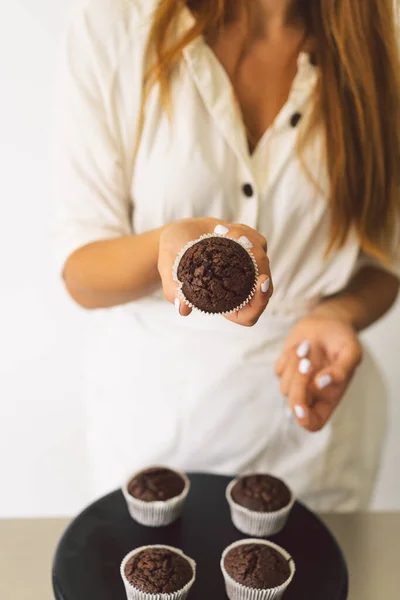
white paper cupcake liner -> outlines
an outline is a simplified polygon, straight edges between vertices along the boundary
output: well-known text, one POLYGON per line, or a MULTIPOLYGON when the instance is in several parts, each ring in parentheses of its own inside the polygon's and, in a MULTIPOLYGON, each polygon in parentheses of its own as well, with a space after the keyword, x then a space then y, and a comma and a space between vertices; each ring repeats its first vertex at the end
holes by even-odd
MULTIPOLYGON (((140 470, 130 477, 122 487, 122 491, 126 501, 130 515, 136 521, 143 525, 151 527, 159 527, 166 526, 174 522, 181 516, 186 498, 190 489, 190 482, 185 473, 172 469, 170 469, 182 477, 185 483, 184 489, 180 495, 165 501, 159 501, 147 502, 133 497, 128 490, 128 485, 133 478, 148 469, 140 470)), ((168 467, 159 467, 162 468, 170 468, 168 467)))
POLYGON ((257 263, 255 258, 251 251, 247 248, 246 244, 239 239, 228 238, 226 235, 218 234, 212 233, 214 234, 205 234, 185 245, 176 257, 172 272, 173 278, 178 284, 178 295, 181 301, 185 303, 187 306, 196 311, 206 315, 219 315, 226 316, 234 313, 242 309, 250 302, 257 290, 257 283, 259 272, 257 263), (239 244, 243 248, 244 248, 250 257, 253 263, 255 271, 255 283, 249 295, 246 300, 232 310, 218 313, 211 313, 203 311, 194 305, 187 299, 182 290, 183 283, 179 281, 178 274, 178 270, 180 262, 187 250, 204 239, 208 239, 211 238, 220 238, 229 239, 239 244))
POLYGON ((284 528, 295 502, 295 497, 291 491, 291 498, 289 504, 281 509, 271 512, 261 512, 253 511, 236 503, 232 497, 232 489, 239 479, 231 481, 226 490, 226 497, 230 507, 232 520, 236 528, 243 533, 247 535, 262 537, 267 537, 278 533, 284 528))
POLYGON ((295 572, 295 564, 290 554, 285 550, 279 546, 271 542, 257 539, 247 539, 234 543, 224 550, 221 560, 221 568, 225 581, 226 590, 229 600, 280 600, 293 579, 295 572), (236 547, 243 545, 251 544, 253 543, 262 544, 271 547, 277 551, 288 561, 290 569, 290 575, 287 581, 275 588, 265 589, 256 589, 245 586, 235 581, 227 572, 224 565, 225 558, 229 551, 236 547))
POLYGON ((196 574, 196 565, 195 561, 187 556, 180 550, 176 548, 164 545, 152 545, 150 546, 144 546, 131 551, 123 560, 120 568, 120 572, 125 588, 128 600, 185 600, 195 580, 196 574), (144 550, 152 549, 155 548, 161 548, 169 550, 181 556, 187 560, 193 571, 193 576, 189 583, 183 588, 177 592, 165 594, 161 593, 152 593, 144 592, 134 587, 128 580, 125 574, 125 567, 130 558, 144 550))

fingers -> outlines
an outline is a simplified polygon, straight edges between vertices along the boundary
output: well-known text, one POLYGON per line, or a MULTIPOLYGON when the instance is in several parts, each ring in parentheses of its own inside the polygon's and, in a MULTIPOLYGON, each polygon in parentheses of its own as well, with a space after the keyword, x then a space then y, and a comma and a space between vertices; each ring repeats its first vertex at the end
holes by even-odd
POLYGON ((253 297, 248 305, 242 309, 242 316, 246 314, 246 310, 249 314, 252 310, 252 312, 259 316, 263 312, 267 305, 273 293, 273 285, 271 280, 268 275, 262 275, 258 277, 257 284, 257 288, 255 293, 253 297))
POLYGON ((246 327, 251 327, 255 325, 268 304, 273 292, 273 288, 272 283, 269 277, 265 275, 263 275, 258 278, 256 291, 250 302, 243 308, 231 314, 226 316, 226 319, 246 327))
POLYGON ((238 240, 249 249, 253 251, 261 250, 265 255, 267 252, 267 241, 265 237, 257 231, 247 226, 239 224, 235 224, 230 226, 217 226, 214 231, 215 233, 219 233, 231 238, 238 240), (229 230, 222 232, 222 228, 229 230))
POLYGON ((176 312, 178 316, 185 317, 191 314, 192 310, 183 300, 179 297, 177 283, 173 281, 172 276, 169 280, 164 282, 163 286, 164 294, 167 300, 173 304, 174 304, 176 312))
POLYGON ((329 400, 320 400, 316 402, 311 412, 311 418, 308 424, 307 429, 311 432, 317 432, 321 430, 328 422, 332 416, 339 403, 340 399, 340 395, 336 394, 335 397, 329 400))
POLYGON ((267 248, 267 242, 264 236, 263 236, 253 229, 244 225, 233 225, 229 227, 218 225, 215 230, 215 233, 219 233, 226 236, 241 242, 254 256, 256 260, 260 274, 257 281, 256 291, 250 302, 246 306, 235 313, 226 317, 227 319, 240 325, 250 327, 255 325, 268 304, 273 292, 273 285, 270 271, 269 262, 266 252, 267 248))
POLYGON ((185 317, 190 315, 192 311, 192 309, 188 306, 178 297, 176 297, 174 303, 176 311, 179 317, 180 316, 185 317))
POLYGON ((346 349, 343 355, 339 354, 336 362, 331 365, 318 369, 313 369, 312 374, 312 380, 309 381, 308 390, 311 400, 304 417, 297 420, 301 425, 312 432, 316 432, 322 429, 331 418, 339 403, 351 379, 355 369, 360 360, 361 353, 354 348, 351 352, 346 349))
POLYGON ((288 353, 283 351, 281 355, 278 359, 275 364, 275 373, 279 378, 283 375, 288 359, 288 353))
MULTIPOLYGON (((221 221, 214 227, 214 233, 228 237, 237 240, 252 253, 257 263, 259 271, 256 292, 246 307, 227 317, 228 319, 245 326, 251 326, 255 324, 266 307, 273 292, 273 287, 270 273, 268 256, 266 255, 267 243, 265 238, 255 230, 244 225, 234 225, 221 221)), ((177 282, 172 277, 170 264, 172 252, 168 253, 168 260, 165 265, 159 257, 159 271, 161 276, 164 294, 167 300, 175 305, 176 312, 180 316, 188 316, 192 311, 179 296, 178 292, 179 290, 177 282)))
POLYGON ((300 359, 297 355, 295 350, 292 350, 287 359, 284 371, 282 374, 280 384, 282 394, 287 397, 290 408, 300 424, 307 429, 312 423, 312 413, 310 409, 312 402, 311 392, 309 387, 314 375, 312 364, 309 358, 304 357, 300 359))
POLYGON ((227 225, 226 224, 222 226, 229 231, 224 231, 220 230, 220 226, 217 226, 213 232, 218 233, 225 235, 233 239, 237 239, 244 238, 239 240, 246 245, 246 241, 249 241, 251 245, 249 249, 259 246, 266 254, 267 250, 267 241, 264 236, 254 229, 245 225, 237 224, 227 225))
POLYGON ((290 351, 294 349, 298 358, 300 359, 309 357, 311 349, 311 342, 307 339, 303 339, 298 345, 283 351, 281 355, 278 359, 275 364, 275 372, 278 377, 282 375, 287 363, 290 351))
POLYGON ((362 348, 356 336, 346 334, 336 347, 329 335, 318 339, 318 331, 310 329, 311 341, 305 339, 296 341, 296 336, 289 337, 285 350, 276 363, 275 368, 276 373, 280 380, 281 393, 288 398, 289 405, 299 424, 310 431, 315 432, 323 428, 332 416, 340 402, 353 375, 362 358, 362 348))
POLYGON ((307 429, 313 432, 321 430, 331 418, 334 412, 338 406, 343 396, 354 373, 354 369, 346 372, 342 367, 334 365, 320 370, 314 374, 313 380, 310 385, 312 404, 310 408, 311 419, 307 425, 307 429))
POLYGON ((324 404, 316 410, 315 405, 316 398, 314 381, 317 373, 324 364, 324 358, 322 350, 317 346, 312 346, 309 340, 305 339, 293 347, 286 349, 278 360, 275 366, 276 373, 280 379, 280 387, 282 395, 287 397, 289 406, 299 425, 310 431, 317 431, 322 428, 334 408, 324 404))
POLYGON ((333 363, 329 373, 332 377, 334 383, 342 383, 349 379, 359 365, 362 359, 362 349, 361 345, 355 337, 352 343, 347 345, 340 350, 334 363, 333 363))
POLYGON ((339 386, 347 385, 350 381, 357 367, 360 363, 362 359, 362 347, 356 339, 354 342, 341 349, 337 355, 336 360, 329 366, 316 372, 313 383, 317 391, 322 392, 328 397, 330 389, 339 386))
POLYGON ((354 374, 354 373, 362 358, 362 349, 356 340, 355 343, 347 346, 340 351, 334 363, 316 372, 314 376, 312 385, 315 401, 312 408, 313 416, 313 427, 309 430, 316 431, 321 430, 331 418, 354 374))
POLYGON ((178 293, 178 289, 176 285, 171 286, 171 290, 169 293, 164 291, 166 298, 173 304, 174 304, 177 315, 182 317, 186 317, 190 315, 193 310, 179 297, 178 293))

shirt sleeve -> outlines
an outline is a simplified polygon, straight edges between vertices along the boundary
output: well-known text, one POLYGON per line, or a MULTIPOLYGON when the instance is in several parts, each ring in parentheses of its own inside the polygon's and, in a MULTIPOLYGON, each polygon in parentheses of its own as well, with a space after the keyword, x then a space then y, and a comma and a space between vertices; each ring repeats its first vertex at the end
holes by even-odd
POLYGON ((55 132, 54 167, 56 200, 55 205, 55 254, 57 269, 62 270, 67 259, 76 249, 93 242, 132 234, 131 216, 132 207, 123 160, 122 143, 113 116, 113 81, 118 52, 112 39, 109 44, 107 28, 97 28, 90 20, 90 16, 82 8, 72 16, 63 46, 57 91, 55 132))

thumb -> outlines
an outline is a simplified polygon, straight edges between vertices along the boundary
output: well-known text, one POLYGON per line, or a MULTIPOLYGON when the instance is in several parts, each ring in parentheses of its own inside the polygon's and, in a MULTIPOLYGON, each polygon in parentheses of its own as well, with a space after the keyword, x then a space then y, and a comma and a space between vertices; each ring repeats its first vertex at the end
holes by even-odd
POLYGON ((174 303, 177 314, 185 317, 191 314, 192 310, 179 296, 179 289, 176 282, 172 280, 172 276, 171 279, 163 283, 163 289, 165 298, 173 305, 174 303))
POLYGON ((188 306, 180 299, 179 295, 177 295, 174 302, 177 314, 185 317, 191 314, 192 310, 189 306, 188 306))

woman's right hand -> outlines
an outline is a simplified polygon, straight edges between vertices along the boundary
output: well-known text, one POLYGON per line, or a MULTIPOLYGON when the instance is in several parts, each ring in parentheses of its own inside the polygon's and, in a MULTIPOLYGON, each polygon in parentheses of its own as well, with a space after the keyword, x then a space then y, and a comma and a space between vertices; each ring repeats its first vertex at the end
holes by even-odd
POLYGON ((249 327, 255 325, 268 304, 273 292, 273 288, 267 252, 267 243, 264 237, 255 230, 247 226, 238 224, 232 224, 213 218, 200 218, 178 221, 165 226, 160 237, 158 267, 165 296, 169 302, 174 303, 180 316, 187 316, 191 313, 191 309, 179 300, 177 284, 172 275, 173 266, 178 254, 186 244, 205 234, 218 233, 223 234, 233 239, 242 239, 256 258, 259 270, 259 275, 257 285, 257 290, 251 301, 242 309, 225 317, 227 319, 240 325, 249 327))

